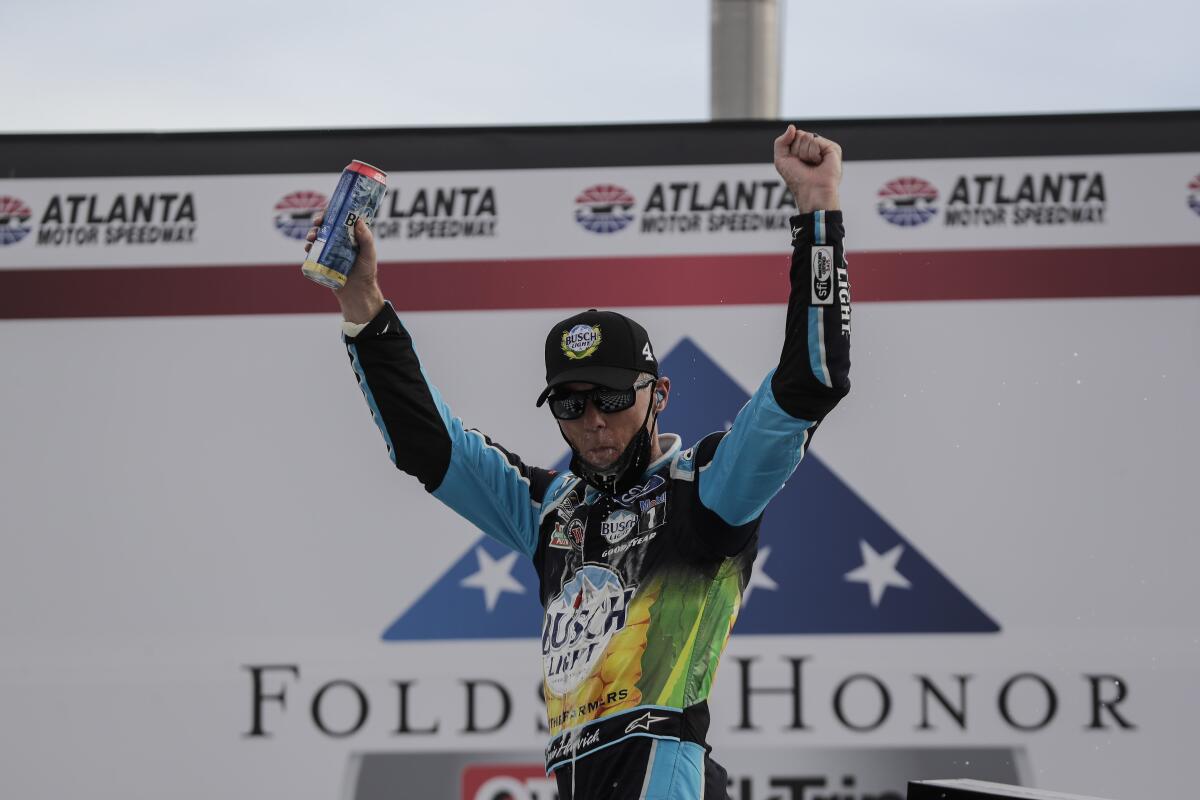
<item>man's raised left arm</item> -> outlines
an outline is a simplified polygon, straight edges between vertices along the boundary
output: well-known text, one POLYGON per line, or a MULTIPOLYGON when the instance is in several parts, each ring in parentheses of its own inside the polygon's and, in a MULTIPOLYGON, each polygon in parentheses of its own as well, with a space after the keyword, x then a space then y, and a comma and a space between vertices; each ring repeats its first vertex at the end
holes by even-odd
POLYGON ((792 218, 792 246, 789 299, 784 342, 778 366, 769 373, 719 443, 699 479, 701 502, 730 525, 739 526, 757 517, 800 462, 819 423, 849 391, 850 287, 843 245, 844 231, 838 191, 842 173, 841 147, 834 142, 791 126, 774 143, 774 165, 795 198, 798 214, 792 218))

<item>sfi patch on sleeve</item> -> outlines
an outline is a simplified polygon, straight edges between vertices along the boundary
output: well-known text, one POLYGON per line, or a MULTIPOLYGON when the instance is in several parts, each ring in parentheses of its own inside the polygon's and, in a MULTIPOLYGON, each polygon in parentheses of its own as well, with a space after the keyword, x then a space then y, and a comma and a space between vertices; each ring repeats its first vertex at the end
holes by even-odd
POLYGON ((811 301, 812 305, 832 305, 834 301, 833 278, 833 266, 834 250, 833 246, 812 246, 811 251, 811 301))

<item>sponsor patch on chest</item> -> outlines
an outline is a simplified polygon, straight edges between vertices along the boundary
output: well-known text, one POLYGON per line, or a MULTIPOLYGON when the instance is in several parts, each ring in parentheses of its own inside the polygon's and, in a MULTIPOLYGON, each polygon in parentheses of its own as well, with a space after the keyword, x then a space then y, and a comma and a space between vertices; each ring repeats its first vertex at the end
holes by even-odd
POLYGON ((619 497, 615 498, 616 502, 624 506, 631 506, 635 501, 652 493, 658 490, 666 485, 666 480, 660 475, 654 475, 644 484, 638 485, 633 487, 619 497))
POLYGON ((572 545, 565 532, 565 524, 561 521, 556 521, 552 530, 548 546, 552 548, 564 549, 568 550, 571 549, 572 545))
POLYGON ((666 520, 667 494, 664 492, 652 498, 639 500, 639 531, 645 533, 662 525, 666 520))
POLYGON ((608 543, 614 544, 620 541, 638 528, 639 516, 630 510, 622 508, 611 512, 601 524, 601 534, 608 543))
POLYGON ((567 532, 571 540, 573 540, 576 546, 583 547, 585 531, 585 523, 580 519, 576 518, 571 520, 567 527, 567 532))

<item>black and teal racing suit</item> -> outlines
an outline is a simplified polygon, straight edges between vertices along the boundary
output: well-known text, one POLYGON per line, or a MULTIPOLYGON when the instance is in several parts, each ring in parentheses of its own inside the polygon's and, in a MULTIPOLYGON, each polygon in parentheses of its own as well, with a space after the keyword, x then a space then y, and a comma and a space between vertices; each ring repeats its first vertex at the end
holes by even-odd
POLYGON ((417 477, 427 490, 494 539, 530 558, 539 577, 543 619, 543 686, 551 735, 546 751, 547 771, 555 774, 562 800, 645 798, 691 800, 726 797, 726 777, 707 747, 708 697, 756 555, 758 526, 765 506, 797 467, 819 424, 849 389, 850 296, 841 212, 820 212, 792 217, 793 248, 785 338, 780 358, 726 431, 715 432, 686 447, 674 435, 660 437, 663 453, 632 488, 617 496, 596 490, 574 475, 534 467, 453 416, 437 389, 427 380, 409 336, 390 304, 345 343, 357 378, 396 467, 417 477))

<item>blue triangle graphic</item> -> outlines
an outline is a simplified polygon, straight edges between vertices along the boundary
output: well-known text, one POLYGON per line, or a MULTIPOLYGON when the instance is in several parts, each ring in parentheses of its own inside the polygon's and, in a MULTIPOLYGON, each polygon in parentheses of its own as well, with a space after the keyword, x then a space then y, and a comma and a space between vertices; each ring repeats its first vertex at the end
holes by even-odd
MULTIPOLYGON (((833 472, 810 450, 795 474, 767 508, 760 530, 758 572, 769 580, 752 587, 736 624, 736 633, 776 635, 817 634, 997 632, 1001 628, 833 472), (874 553, 895 555, 894 548, 901 548, 894 568, 909 584, 908 588, 887 587, 874 605, 868 585, 845 578, 864 564, 864 542, 874 553)), ((529 560, 517 555, 510 572, 525 592, 502 591, 489 612, 482 589, 462 585, 463 580, 480 570, 481 559, 500 560, 511 553, 503 546, 481 535, 465 554, 383 633, 383 640, 538 638, 541 618, 537 576, 529 560)), ((663 373, 672 378, 672 404, 664 416, 664 429, 681 434, 684 448, 731 423, 749 395, 689 339, 684 339, 662 361, 663 373)), ((566 455, 555 468, 565 469, 569 459, 566 455)))

